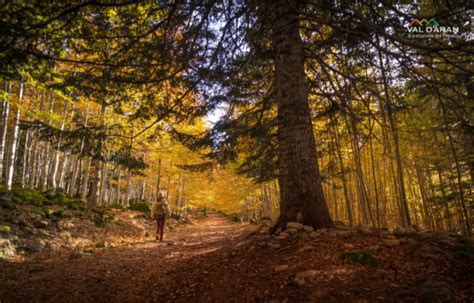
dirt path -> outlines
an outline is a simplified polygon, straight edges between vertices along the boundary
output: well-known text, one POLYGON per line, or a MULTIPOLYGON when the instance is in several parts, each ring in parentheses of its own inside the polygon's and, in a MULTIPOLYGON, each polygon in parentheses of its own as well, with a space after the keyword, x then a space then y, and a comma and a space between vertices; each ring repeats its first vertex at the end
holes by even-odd
POLYGON ((271 236, 254 233, 256 226, 231 222, 213 213, 207 218, 196 221, 169 234, 164 242, 145 241, 109 249, 102 249, 93 254, 70 260, 67 256, 29 259, 24 262, 0 262, 0 302, 220 302, 266 302, 275 303, 308 302, 419 302, 423 284, 431 279, 439 280, 441 284, 423 289, 432 291, 441 288, 456 295, 456 302, 472 302, 474 287, 472 271, 474 261, 470 259, 456 259, 446 241, 420 240, 414 246, 407 243, 405 237, 401 246, 389 247, 382 246, 380 236, 354 233, 344 236, 335 236, 327 233, 313 239, 298 236, 284 241, 275 240, 271 236), (374 267, 347 262, 342 256, 346 250, 372 250, 380 260, 380 266, 374 267), (311 276, 302 286, 295 282, 295 275, 309 271, 311 276))
POLYGON ((181 272, 180 268, 186 268, 197 257, 212 253, 225 254, 246 237, 251 229, 248 225, 244 225, 231 222, 218 215, 212 214, 207 218, 202 219, 165 236, 165 242, 147 241, 126 246, 100 250, 93 254, 72 260, 66 257, 41 260, 37 258, 20 263, 6 263, 1 273, 2 280, 0 294, 1 302, 156 302, 177 301, 182 281, 174 281, 174 274, 182 273, 183 277, 192 272, 193 267, 181 272))

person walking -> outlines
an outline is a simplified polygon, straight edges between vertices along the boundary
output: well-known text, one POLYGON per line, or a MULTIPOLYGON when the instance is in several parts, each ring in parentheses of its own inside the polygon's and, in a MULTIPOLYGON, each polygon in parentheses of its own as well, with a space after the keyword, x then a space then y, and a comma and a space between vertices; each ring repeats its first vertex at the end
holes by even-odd
POLYGON ((164 195, 160 192, 156 201, 153 205, 151 211, 151 217, 155 220, 156 220, 157 225, 156 236, 156 240, 158 240, 162 241, 163 239, 163 235, 165 223, 166 218, 170 215, 170 211, 169 206, 164 195))

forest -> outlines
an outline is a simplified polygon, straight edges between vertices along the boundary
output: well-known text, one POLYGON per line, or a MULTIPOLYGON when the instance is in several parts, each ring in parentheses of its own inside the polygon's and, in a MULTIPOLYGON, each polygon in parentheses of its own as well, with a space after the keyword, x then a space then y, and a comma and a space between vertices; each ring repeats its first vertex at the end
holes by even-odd
POLYGON ((471 302, 474 298, 473 186, 474 178, 474 81, 473 9, 467 0, 378 1, 315 0, 203 1, 8 1, 0 1, 0 250, 1 302, 103 302, 112 298, 119 302, 471 302), (155 225, 150 209, 162 195, 171 208, 163 243, 153 241, 155 225), (170 260, 154 272, 146 271, 163 256, 170 260), (69 293, 62 291, 61 277, 71 277, 69 293), (246 294, 225 288, 230 282, 250 291, 246 294), (40 290, 42 283, 52 283, 50 290, 40 290))

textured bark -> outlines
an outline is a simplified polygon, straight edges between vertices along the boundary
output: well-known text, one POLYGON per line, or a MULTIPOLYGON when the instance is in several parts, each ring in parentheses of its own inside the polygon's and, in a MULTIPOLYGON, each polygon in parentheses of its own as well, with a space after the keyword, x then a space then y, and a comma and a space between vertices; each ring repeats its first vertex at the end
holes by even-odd
POLYGON ((300 220, 305 224, 318 228, 331 226, 332 223, 322 189, 321 178, 317 161, 316 147, 308 99, 308 91, 304 66, 304 59, 303 46, 299 31, 298 10, 298 1, 267 1, 268 7, 271 14, 271 23, 275 70, 273 88, 273 100, 277 103, 278 111, 279 170, 280 200, 280 217, 276 226, 285 227, 287 222, 300 220))

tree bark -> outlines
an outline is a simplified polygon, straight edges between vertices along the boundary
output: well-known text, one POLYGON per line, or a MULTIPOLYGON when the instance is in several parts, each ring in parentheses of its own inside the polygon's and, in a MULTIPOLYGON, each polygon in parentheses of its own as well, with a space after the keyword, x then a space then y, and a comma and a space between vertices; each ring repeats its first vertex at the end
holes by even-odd
POLYGON ((317 228, 333 226, 323 192, 317 159, 316 144, 314 136, 308 97, 308 90, 304 66, 304 59, 303 44, 300 36, 298 15, 299 15, 298 1, 294 0, 286 1, 279 0, 266 2, 271 13, 271 23, 275 70, 273 88, 273 99, 278 108, 279 175, 280 195, 280 217, 275 227, 285 228, 288 221, 299 221, 317 228))

